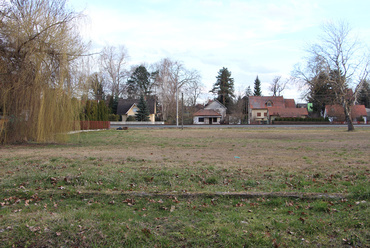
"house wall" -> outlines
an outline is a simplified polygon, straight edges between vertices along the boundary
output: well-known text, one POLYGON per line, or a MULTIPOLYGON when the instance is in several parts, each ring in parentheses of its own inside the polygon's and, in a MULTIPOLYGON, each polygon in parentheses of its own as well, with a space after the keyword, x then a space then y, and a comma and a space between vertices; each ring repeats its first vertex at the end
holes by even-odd
MULTIPOLYGON (((127 115, 122 115, 122 121, 126 121, 128 116, 135 116, 137 111, 139 110, 135 104, 134 107, 130 108, 128 112, 127 111, 127 115)), ((155 114, 150 114, 149 117, 150 122, 154 123, 155 121, 155 114)), ((155 110, 154 112, 156 112, 155 110)))
POLYGON ((221 118, 219 117, 207 117, 197 116, 193 118, 193 124, 207 125, 210 124, 209 119, 210 118, 212 118, 212 124, 220 124, 221 118), (205 120, 202 122, 200 122, 199 118, 203 118, 205 120), (214 121, 216 118, 216 122, 214 121))
POLYGON ((249 113, 251 113, 250 120, 251 122, 262 121, 268 121, 268 113, 267 109, 255 109, 257 110, 253 110, 249 113), (258 113, 260 113, 260 116, 258 116, 258 113))

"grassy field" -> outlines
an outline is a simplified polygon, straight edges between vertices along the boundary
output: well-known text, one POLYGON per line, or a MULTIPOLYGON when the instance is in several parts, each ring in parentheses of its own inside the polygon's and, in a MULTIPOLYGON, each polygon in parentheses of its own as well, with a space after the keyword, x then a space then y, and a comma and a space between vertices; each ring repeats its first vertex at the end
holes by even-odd
POLYGON ((356 132, 349 133, 340 128, 307 128, 221 129, 147 129, 120 131, 114 130, 73 134, 67 144, 29 144, 0 146, 0 247, 370 247, 369 203, 370 199, 370 151, 370 128, 357 128, 356 132))

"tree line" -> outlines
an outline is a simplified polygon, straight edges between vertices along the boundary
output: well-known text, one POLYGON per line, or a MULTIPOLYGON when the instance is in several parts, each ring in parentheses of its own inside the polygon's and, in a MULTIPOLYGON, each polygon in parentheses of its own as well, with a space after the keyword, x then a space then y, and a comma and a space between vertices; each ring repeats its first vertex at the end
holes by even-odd
MULTIPOLYGON (((144 99, 153 95, 157 97, 161 118, 170 122, 176 119, 180 93, 184 93, 184 102, 188 112, 195 111, 200 96, 205 90, 200 74, 197 70, 187 68, 182 62, 167 57, 153 64, 141 64, 128 68, 128 50, 123 46, 107 46, 98 53, 91 53, 88 45, 83 40, 79 32, 79 24, 84 16, 66 6, 66 0, 10 0, 0 2, 0 143, 29 141, 48 142, 56 140, 67 136, 59 135, 75 128, 80 118, 93 119, 106 119, 107 113, 116 114, 119 98, 129 98, 144 99), (92 109, 98 109, 98 105, 103 110, 92 113, 92 109), (107 106, 109 112, 102 106, 107 106)), ((271 83, 269 89, 271 95, 279 96, 290 83, 299 82, 305 87, 305 99, 314 103, 317 110, 322 109, 323 104, 338 103, 342 105, 349 123, 349 130, 354 130, 350 118, 351 105, 362 102, 369 107, 368 54, 351 35, 351 29, 344 23, 325 25, 322 40, 308 48, 308 57, 305 64, 295 67, 292 79, 284 80, 280 76, 276 76, 271 83)), ((251 95, 262 95, 260 78, 256 77, 253 90, 248 86, 240 96, 235 96, 234 81, 229 70, 223 67, 218 73, 211 91, 220 102, 227 106, 230 113, 246 116, 246 99, 251 95)))

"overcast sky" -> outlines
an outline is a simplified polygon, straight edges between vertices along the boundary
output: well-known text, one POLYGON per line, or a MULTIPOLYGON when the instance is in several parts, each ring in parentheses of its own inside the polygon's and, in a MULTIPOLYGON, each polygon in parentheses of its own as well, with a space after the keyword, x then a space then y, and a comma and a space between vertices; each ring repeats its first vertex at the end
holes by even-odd
MULTIPOLYGON (((166 57, 183 62, 186 68, 198 70, 202 77, 202 82, 205 86, 205 92, 209 91, 215 82, 219 70, 223 67, 229 68, 235 81, 235 89, 236 93, 243 91, 249 86, 253 89, 256 76, 262 81, 262 95, 269 95, 268 86, 276 75, 288 78, 295 64, 301 62, 305 54, 304 49, 311 43, 316 41, 321 31, 320 26, 327 21, 347 21, 365 44, 370 44, 370 0, 364 0, 69 0, 69 4, 77 11, 83 11, 87 17, 84 34, 85 38, 92 41, 93 48, 99 49, 107 45, 124 45, 127 49, 130 57, 129 65, 137 65, 143 63, 155 63, 166 57)), ((282 93, 287 98, 294 98, 297 102, 302 102, 297 86, 293 85, 282 93)), ((202 99, 206 99, 213 96, 206 93, 202 99)))

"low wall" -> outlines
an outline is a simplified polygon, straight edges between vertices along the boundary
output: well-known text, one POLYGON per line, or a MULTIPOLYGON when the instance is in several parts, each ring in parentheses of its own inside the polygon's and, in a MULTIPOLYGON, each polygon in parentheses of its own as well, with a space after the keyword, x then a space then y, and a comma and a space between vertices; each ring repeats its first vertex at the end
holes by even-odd
POLYGON ((273 121, 273 124, 276 125, 327 125, 332 124, 332 123, 325 121, 327 122, 321 122, 305 121, 273 121))

